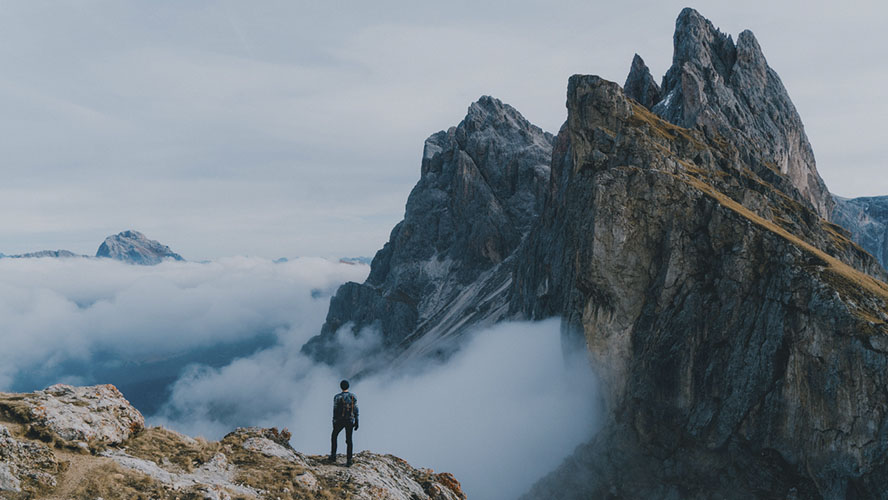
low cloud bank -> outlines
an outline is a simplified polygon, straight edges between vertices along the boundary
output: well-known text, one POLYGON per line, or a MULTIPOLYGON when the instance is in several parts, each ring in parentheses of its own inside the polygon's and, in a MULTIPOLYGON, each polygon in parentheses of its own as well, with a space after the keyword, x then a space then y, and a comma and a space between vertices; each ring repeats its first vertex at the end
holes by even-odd
POLYGON ((156 266, 134 266, 107 259, 0 259, 0 390, 31 391, 59 381, 81 384, 112 382, 120 386, 143 411, 161 403, 157 384, 168 384, 177 378, 185 365, 192 363, 224 365, 234 358, 277 343, 277 336, 310 329, 322 323, 329 297, 340 283, 350 280, 362 281, 370 269, 366 266, 342 264, 321 259, 302 258, 282 263, 257 258, 235 257, 209 263, 165 262, 156 266), (150 401, 143 397, 142 390, 155 393, 150 401))
MULTIPOLYGON (((485 499, 515 498, 563 460, 577 445, 590 439, 597 426, 599 402, 595 382, 584 352, 565 359, 561 346, 558 319, 535 323, 508 323, 475 333, 467 344, 446 363, 411 369, 408 373, 382 373, 355 382, 352 387, 359 400, 361 427, 355 436, 356 448, 395 454, 416 465, 452 472, 462 481, 469 497, 485 499)), ((292 446, 307 453, 328 454, 332 400, 341 377, 335 368, 314 364, 298 352, 298 342, 270 348, 221 368, 195 368, 175 384, 169 404, 155 421, 190 434, 209 433, 210 437, 218 437, 237 425, 288 426, 293 434, 292 446)))
MULTIPOLYGON (((328 453, 332 398, 346 369, 317 364, 299 353, 302 345, 321 328, 332 293, 343 281, 364 281, 369 267, 305 258, 278 264, 265 259, 237 257, 208 263, 166 262, 154 267, 131 266, 107 259, 0 259, 0 390, 31 391, 59 381, 77 384, 115 383, 154 425, 162 424, 192 435, 218 438, 238 426, 289 426, 294 447, 309 453, 328 453)), ((361 427, 355 436, 357 448, 395 454, 414 464, 456 474, 472 499, 515 498, 594 433, 597 419, 597 390, 584 353, 564 359, 557 319, 542 322, 502 324, 470 335, 460 350, 446 363, 430 362, 357 380, 352 383, 362 412, 361 427)), ((338 337, 354 356, 342 361, 345 367, 378 348, 378 334, 368 329, 356 339, 347 334, 338 337)))

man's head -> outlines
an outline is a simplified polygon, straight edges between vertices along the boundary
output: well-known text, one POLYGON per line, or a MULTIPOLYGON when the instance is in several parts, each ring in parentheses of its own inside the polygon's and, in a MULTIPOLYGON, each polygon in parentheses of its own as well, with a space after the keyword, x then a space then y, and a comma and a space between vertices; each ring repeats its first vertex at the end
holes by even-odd
POLYGON ((348 390, 349 386, 349 382, 346 380, 342 380, 340 383, 340 387, 342 391, 344 391, 348 390))

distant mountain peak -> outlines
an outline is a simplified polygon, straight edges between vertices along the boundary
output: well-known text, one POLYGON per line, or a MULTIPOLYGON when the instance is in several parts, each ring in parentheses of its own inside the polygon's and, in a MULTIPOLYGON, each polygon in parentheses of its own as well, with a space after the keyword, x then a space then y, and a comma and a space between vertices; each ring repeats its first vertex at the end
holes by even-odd
POLYGON ((118 260, 133 264, 146 265, 155 265, 166 259, 172 259, 178 261, 185 261, 180 255, 172 251, 169 247, 155 240, 150 239, 140 232, 133 230, 127 230, 114 235, 107 237, 97 250, 96 257, 104 257, 118 260))

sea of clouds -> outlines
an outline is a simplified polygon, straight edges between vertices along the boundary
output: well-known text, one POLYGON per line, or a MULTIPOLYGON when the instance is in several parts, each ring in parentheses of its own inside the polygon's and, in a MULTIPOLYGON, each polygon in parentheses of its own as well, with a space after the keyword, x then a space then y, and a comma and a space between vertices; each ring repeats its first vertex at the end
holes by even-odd
MULTIPOLYGON (((0 390, 30 391, 58 382, 81 384, 114 383, 146 414, 149 423, 215 439, 241 425, 288 427, 293 434, 291 445, 305 453, 328 453, 333 396, 345 371, 314 362, 300 353, 301 346, 321 329, 331 294, 345 281, 363 281, 370 268, 308 257, 278 263, 262 258, 234 257, 206 263, 166 262, 154 267, 133 266, 106 259, 0 259, 0 390)), ((355 435, 356 449, 395 454, 417 466, 455 473, 471 498, 515 498, 594 433, 599 409, 594 378, 584 355, 564 356, 557 319, 533 323, 506 323, 469 335, 459 351, 446 362, 427 362, 353 381, 361 412, 361 427, 355 435)), ((358 339, 340 334, 354 355, 375 350, 378 334, 365 330, 358 339)))

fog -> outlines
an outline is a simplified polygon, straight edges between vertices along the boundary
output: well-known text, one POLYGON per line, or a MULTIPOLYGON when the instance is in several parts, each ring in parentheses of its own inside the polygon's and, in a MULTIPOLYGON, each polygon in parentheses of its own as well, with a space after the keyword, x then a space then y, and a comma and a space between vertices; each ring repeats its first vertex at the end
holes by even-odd
POLYGON ((57 382, 84 384, 114 382, 145 412, 160 403, 163 392, 146 397, 140 392, 155 390, 159 378, 169 382, 176 379, 184 365, 195 361, 218 365, 262 347, 277 344, 277 338, 294 330, 315 327, 323 321, 329 297, 344 280, 363 280, 370 268, 305 257, 281 264, 258 258, 234 257, 210 263, 166 262, 154 267, 134 266, 108 259, 0 259, 0 390, 30 391, 57 382))
MULTIPOLYGON (((237 426, 289 427, 294 448, 308 454, 328 453, 333 396, 347 370, 315 363, 298 352, 303 343, 321 328, 331 294, 344 280, 363 281, 369 267, 304 258, 278 264, 264 259, 237 257, 210 263, 166 263, 153 267, 132 266, 108 260, 82 259, 0 259, 0 390, 33 390, 56 382, 117 384, 153 425, 163 425, 191 435, 217 439, 237 426)), ((460 350, 446 362, 425 362, 352 381, 361 412, 361 427, 355 434, 356 449, 398 455, 416 466, 455 473, 470 498, 494 499, 516 498, 593 434, 597 419, 597 390, 584 353, 564 358, 557 319, 534 323, 508 323, 468 334, 460 350)), ((339 334, 350 353, 344 364, 379 347, 379 333, 365 329, 358 338, 339 334)), ((340 452, 346 451, 341 435, 340 452)))

